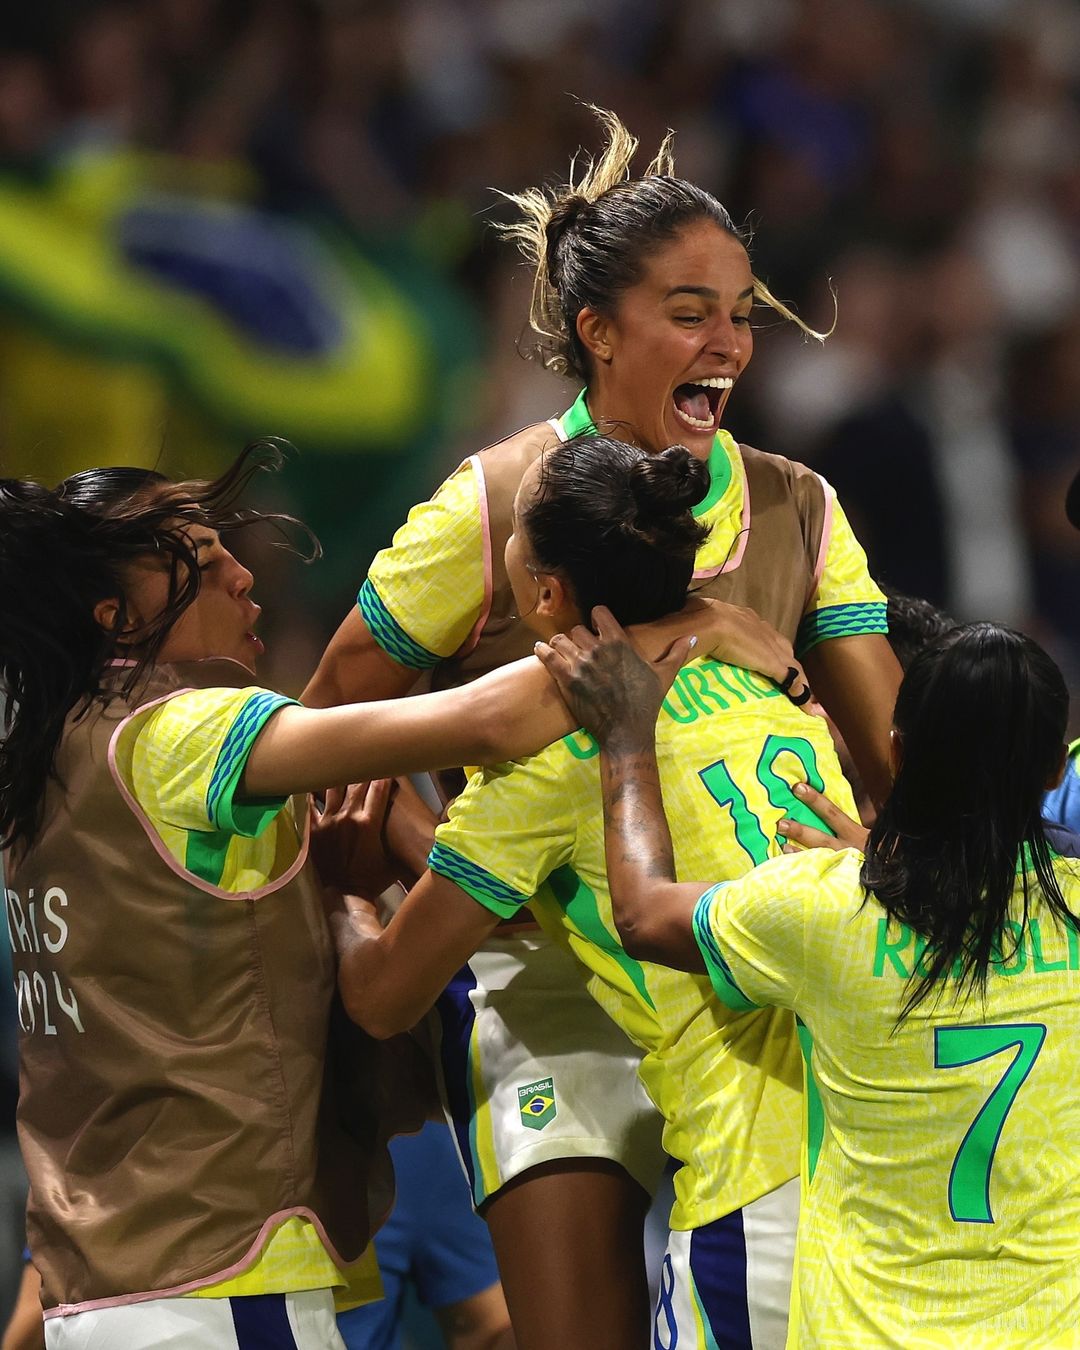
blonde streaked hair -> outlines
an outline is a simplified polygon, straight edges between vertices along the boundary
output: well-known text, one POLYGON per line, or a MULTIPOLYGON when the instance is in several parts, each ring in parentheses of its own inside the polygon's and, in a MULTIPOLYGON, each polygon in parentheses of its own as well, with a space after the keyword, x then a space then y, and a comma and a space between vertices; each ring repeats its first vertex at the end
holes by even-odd
MULTIPOLYGON (((696 219, 710 219, 745 245, 747 240, 721 203, 710 193, 674 175, 674 132, 669 129, 642 177, 631 177, 631 165, 640 144, 612 111, 586 103, 601 125, 606 140, 598 156, 574 155, 566 184, 556 188, 530 188, 518 193, 499 193, 518 210, 519 219, 499 228, 504 237, 513 241, 534 272, 529 324, 536 335, 533 352, 549 370, 587 380, 587 355, 576 331, 577 316, 582 308, 611 313, 621 293, 640 280, 643 264, 652 251, 696 219)), ((756 276, 753 280, 753 297, 820 342, 830 335, 813 330, 756 276)))

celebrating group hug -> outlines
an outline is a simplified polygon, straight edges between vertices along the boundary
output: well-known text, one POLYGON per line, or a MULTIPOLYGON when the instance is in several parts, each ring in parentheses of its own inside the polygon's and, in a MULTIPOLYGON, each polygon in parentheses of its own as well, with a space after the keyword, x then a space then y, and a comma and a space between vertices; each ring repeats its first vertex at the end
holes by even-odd
POLYGON ((636 141, 613 115, 598 109, 605 145, 560 187, 514 194, 511 236, 535 275, 530 319, 539 360, 582 386, 572 407, 474 454, 415 509, 379 554, 299 701, 260 686, 255 579, 230 549, 238 531, 300 524, 244 505, 251 477, 282 459, 273 441, 251 444, 216 481, 173 481, 147 468, 91 467, 54 486, 0 478, 0 835, 20 1041, 19 1139, 30 1183, 26 1236, 49 1350, 340 1350, 347 1312, 381 1296, 373 1239, 394 1198, 388 1140, 444 1113, 472 1205, 488 1226, 518 1350, 900 1350, 1080 1347, 1080 1105, 1073 1056, 1080 1034, 1080 808, 1063 675, 1034 640, 990 620, 958 626, 924 605, 884 595, 830 485, 809 468, 733 440, 722 423, 763 307, 819 339, 753 272, 745 238, 713 195, 675 175, 671 137, 635 176, 636 141), (674 1172, 668 1241, 657 1270, 647 1272, 642 1227, 665 1170, 674 1172))

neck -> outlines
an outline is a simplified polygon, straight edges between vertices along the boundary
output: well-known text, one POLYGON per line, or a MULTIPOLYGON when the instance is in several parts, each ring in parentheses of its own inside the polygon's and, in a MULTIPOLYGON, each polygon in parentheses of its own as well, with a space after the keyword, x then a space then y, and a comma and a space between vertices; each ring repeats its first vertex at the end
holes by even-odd
POLYGON ((613 410, 619 406, 618 401, 601 390, 588 386, 585 392, 586 404, 590 416, 598 431, 613 438, 635 446, 641 445, 640 440, 634 435, 632 426, 627 422, 618 418, 613 410))

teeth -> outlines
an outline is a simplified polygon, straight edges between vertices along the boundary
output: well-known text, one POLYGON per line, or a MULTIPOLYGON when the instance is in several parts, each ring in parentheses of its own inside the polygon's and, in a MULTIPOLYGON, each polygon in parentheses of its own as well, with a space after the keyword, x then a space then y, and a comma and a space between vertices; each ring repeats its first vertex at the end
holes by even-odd
POLYGON ((734 380, 729 377, 707 377, 709 378, 696 379, 688 382, 698 386, 719 389, 732 389, 734 380))
POLYGON ((676 406, 676 411, 681 418, 689 425, 698 429, 707 430, 711 430, 713 426, 713 422, 711 418, 706 420, 698 419, 688 414, 676 406))

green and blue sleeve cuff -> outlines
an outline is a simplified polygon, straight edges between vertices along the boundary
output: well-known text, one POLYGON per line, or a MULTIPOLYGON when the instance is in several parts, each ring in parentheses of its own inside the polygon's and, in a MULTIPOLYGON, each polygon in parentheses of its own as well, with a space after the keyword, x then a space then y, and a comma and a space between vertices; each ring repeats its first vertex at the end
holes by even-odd
POLYGON ((705 892, 696 904, 692 922, 694 938, 705 962, 706 970, 713 988, 721 1002, 732 1011, 741 1012, 754 1010, 759 1006, 747 998, 736 982, 715 938, 709 918, 713 898, 725 883, 719 883, 705 892))
POLYGON ((392 615, 369 580, 365 580, 357 596, 357 604, 365 623, 378 645, 397 663, 410 669, 425 670, 433 668, 442 658, 424 647, 410 636, 392 615))
POLYGON ((799 625, 795 646, 797 656, 801 657, 820 642, 836 638, 874 634, 887 634, 888 630, 886 602, 871 601, 826 606, 806 614, 799 625))
POLYGON ((450 880, 484 907, 502 918, 514 917, 532 897, 521 893, 447 846, 437 841, 429 854, 428 865, 431 871, 450 880))
POLYGON ((270 691, 260 691, 245 701, 233 722, 222 744, 207 791, 206 805, 208 818, 215 829, 249 837, 257 837, 282 809, 288 797, 239 801, 233 800, 252 746, 270 716, 283 706, 298 701, 270 691))

